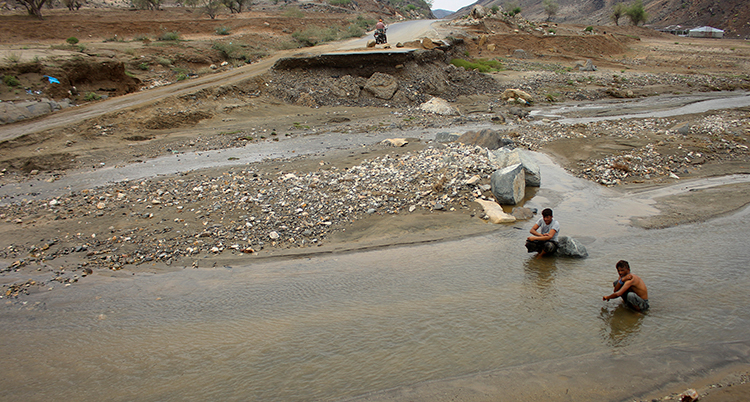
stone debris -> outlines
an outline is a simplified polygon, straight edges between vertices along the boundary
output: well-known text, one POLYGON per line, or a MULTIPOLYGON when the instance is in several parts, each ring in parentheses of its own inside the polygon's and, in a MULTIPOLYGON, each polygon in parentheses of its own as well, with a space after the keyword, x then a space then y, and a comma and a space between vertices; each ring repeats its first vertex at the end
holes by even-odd
POLYGON ((187 265, 201 256, 226 253, 252 255, 267 249, 284 249, 319 246, 333 233, 344 229, 349 224, 370 214, 402 214, 465 209, 472 211, 476 197, 493 197, 489 191, 489 177, 498 167, 489 159, 487 148, 456 143, 443 144, 435 143, 419 151, 397 156, 389 154, 364 161, 344 170, 322 164, 319 170, 308 172, 282 172, 261 174, 249 169, 238 168, 213 175, 202 173, 189 173, 140 181, 126 181, 95 189, 80 191, 52 199, 18 203, 0 207, 0 214, 6 221, 29 225, 63 219, 118 219, 118 223, 103 233, 78 232, 59 236, 45 243, 32 246, 16 245, 0 250, 0 259, 17 259, 19 263, 7 267, 4 271, 12 271, 24 265, 51 261, 71 254, 86 260, 82 266, 119 270, 126 266, 157 262, 187 265))
POLYGON ((502 208, 499 204, 493 201, 478 199, 474 200, 483 207, 485 213, 488 218, 489 222, 495 224, 516 222, 516 217, 512 215, 505 213, 502 208))

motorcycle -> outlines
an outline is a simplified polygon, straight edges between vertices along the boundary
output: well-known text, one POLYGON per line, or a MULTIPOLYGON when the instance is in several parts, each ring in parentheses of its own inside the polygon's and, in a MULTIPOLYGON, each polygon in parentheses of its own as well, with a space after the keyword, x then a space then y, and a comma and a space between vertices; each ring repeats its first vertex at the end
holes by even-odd
POLYGON ((386 34, 387 28, 385 28, 381 30, 380 29, 376 30, 374 34, 376 44, 383 44, 387 43, 387 39, 386 34))

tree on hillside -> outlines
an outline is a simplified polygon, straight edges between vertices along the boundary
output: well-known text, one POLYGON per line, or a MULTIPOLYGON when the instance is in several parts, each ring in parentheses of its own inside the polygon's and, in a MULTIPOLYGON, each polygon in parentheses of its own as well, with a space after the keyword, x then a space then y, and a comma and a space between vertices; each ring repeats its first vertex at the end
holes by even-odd
POLYGON ((18 0, 21 4, 27 10, 29 14, 34 16, 41 20, 43 17, 41 13, 41 9, 48 0, 18 0))
POLYGON ((619 26, 619 19, 624 15, 626 11, 626 7, 624 3, 618 3, 614 5, 612 15, 611 13, 611 18, 614 23, 618 26, 619 26))
POLYGON ((223 5, 221 0, 203 0, 203 9, 204 13, 208 15, 211 19, 215 19, 219 11, 223 5))
POLYGON ((552 17, 556 15, 559 9, 559 6, 556 0, 543 0, 543 4, 545 12, 548 16, 546 21, 550 21, 552 17))
POLYGON ((230 10, 231 13, 241 13, 246 4, 248 11, 250 8, 251 0, 221 0, 221 3, 230 10))
POLYGON ((633 25, 637 26, 641 23, 645 23, 648 18, 648 15, 645 10, 643 5, 642 0, 636 0, 631 6, 626 9, 626 14, 631 21, 633 25))
POLYGON ((79 10, 85 0, 62 0, 62 3, 71 11, 75 11, 79 10))
POLYGON ((135 8, 143 10, 159 10, 161 5, 161 0, 131 0, 131 5, 135 8))

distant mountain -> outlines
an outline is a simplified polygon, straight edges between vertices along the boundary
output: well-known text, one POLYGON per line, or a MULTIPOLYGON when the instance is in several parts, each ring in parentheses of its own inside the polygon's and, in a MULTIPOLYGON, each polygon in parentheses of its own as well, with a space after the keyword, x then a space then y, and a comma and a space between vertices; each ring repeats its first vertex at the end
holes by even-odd
POLYGON ((437 10, 432 10, 432 12, 436 18, 441 19, 445 18, 455 13, 452 11, 441 9, 435 9, 437 10))
MULTIPOLYGON (((648 14, 647 26, 658 27, 678 24, 689 28, 708 25, 725 31, 724 38, 750 38, 750 8, 747 0, 643 0, 645 10, 648 14)), ((551 18, 552 22, 572 24, 599 25, 614 25, 610 17, 615 4, 622 2, 628 5, 633 1, 609 0, 557 0, 559 7, 558 12, 551 18)), ((511 3, 521 8, 521 15, 528 20, 537 21, 544 21, 548 18, 541 0, 515 0, 511 3)), ((473 4, 460 9, 450 17, 457 18, 468 14, 476 3, 490 9, 494 5, 507 10, 508 0, 480 0, 473 4)), ((619 20, 620 25, 630 24, 626 16, 619 20)))

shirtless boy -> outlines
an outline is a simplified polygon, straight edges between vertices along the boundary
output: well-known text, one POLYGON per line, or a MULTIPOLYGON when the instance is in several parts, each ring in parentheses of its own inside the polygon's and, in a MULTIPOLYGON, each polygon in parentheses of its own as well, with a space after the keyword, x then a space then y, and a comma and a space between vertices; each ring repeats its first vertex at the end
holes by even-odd
POLYGON ((603 297, 604 302, 621 296, 625 304, 629 307, 639 312, 643 312, 649 309, 648 294, 646 285, 641 278, 636 275, 630 273, 630 268, 627 261, 621 260, 616 263, 616 267, 619 277, 614 283, 614 293, 603 297))

